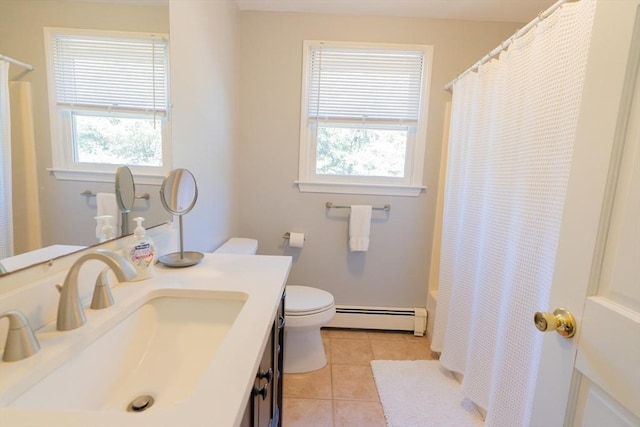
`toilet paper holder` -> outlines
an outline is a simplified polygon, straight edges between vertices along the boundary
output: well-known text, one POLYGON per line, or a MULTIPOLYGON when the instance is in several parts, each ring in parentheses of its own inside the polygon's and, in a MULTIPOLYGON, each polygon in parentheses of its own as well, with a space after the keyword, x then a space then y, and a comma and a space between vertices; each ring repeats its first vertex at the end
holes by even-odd
MULTIPOLYGON (((290 239, 290 232, 286 232, 282 237, 282 238, 287 240, 290 239)), ((304 239, 306 242, 306 237, 304 239)))

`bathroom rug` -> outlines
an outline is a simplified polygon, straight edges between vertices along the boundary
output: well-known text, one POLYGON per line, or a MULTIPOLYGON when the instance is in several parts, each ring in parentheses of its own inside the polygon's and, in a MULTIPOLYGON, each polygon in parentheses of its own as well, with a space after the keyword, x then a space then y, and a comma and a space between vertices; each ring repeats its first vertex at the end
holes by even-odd
POLYGON ((437 360, 398 361, 394 360, 372 360, 371 365, 375 381, 383 408, 388 427, 475 427, 484 425, 481 414, 469 400, 464 398, 460 391, 460 385, 450 372, 443 368, 437 360))

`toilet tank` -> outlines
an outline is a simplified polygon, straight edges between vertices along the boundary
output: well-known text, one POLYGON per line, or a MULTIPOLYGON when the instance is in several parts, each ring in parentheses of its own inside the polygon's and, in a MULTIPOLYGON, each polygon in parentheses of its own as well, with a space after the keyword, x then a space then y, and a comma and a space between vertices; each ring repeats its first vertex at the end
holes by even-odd
POLYGON ((230 239, 213 252, 215 253, 252 255, 256 254, 258 246, 258 241, 255 239, 243 238, 239 238, 235 237, 230 239))

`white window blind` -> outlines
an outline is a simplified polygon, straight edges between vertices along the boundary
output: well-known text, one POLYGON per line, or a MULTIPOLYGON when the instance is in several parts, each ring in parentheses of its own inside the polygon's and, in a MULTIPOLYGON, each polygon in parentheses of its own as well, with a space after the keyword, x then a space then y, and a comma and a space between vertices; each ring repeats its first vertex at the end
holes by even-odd
POLYGON ((310 53, 307 113, 310 121, 323 120, 331 121, 354 120, 415 124, 419 120, 423 75, 424 51, 414 51, 367 49, 344 47, 335 48, 322 46, 312 46, 310 53))
POLYGON ((144 112, 165 115, 167 111, 167 68, 167 41, 159 37, 148 35, 144 37, 121 37, 61 34, 54 34, 52 53, 56 102, 58 106, 80 108, 108 108, 114 111, 139 113, 144 112))

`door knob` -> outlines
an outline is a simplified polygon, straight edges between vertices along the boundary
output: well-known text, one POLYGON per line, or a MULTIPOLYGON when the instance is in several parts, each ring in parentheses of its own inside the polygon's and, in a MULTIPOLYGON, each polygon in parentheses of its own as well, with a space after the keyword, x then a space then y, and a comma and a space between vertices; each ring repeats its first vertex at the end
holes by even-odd
POLYGON ((556 330, 562 337, 570 338, 574 336, 576 331, 576 324, 575 319, 571 312, 562 308, 558 308, 552 313, 554 314, 543 312, 536 312, 534 316, 534 321, 538 330, 545 332, 556 330))

